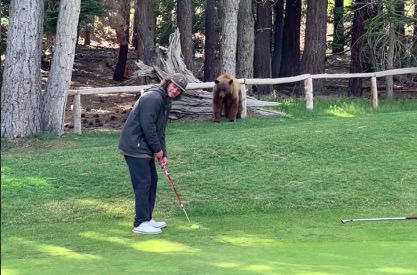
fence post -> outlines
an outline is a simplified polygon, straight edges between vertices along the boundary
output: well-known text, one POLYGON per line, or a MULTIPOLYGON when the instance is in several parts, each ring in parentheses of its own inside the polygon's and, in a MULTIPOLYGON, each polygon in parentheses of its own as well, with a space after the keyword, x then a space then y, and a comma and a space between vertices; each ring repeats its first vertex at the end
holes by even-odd
POLYGON ((377 79, 374 75, 371 79, 371 85, 372 101, 372 105, 374 109, 378 108, 378 94, 377 83, 377 79))
POLYGON ((313 81, 312 77, 310 77, 306 79, 305 78, 304 83, 305 97, 306 105, 306 109, 309 111, 313 111, 313 81))
POLYGON ((247 101, 246 103, 247 93, 246 84, 244 83, 243 82, 240 86, 241 93, 242 99, 241 97, 242 103, 242 111, 241 118, 243 118, 247 117, 247 101))
POLYGON ((78 92, 74 95, 73 110, 74 129, 74 133, 79 134, 83 133, 82 132, 81 127, 81 96, 78 92))

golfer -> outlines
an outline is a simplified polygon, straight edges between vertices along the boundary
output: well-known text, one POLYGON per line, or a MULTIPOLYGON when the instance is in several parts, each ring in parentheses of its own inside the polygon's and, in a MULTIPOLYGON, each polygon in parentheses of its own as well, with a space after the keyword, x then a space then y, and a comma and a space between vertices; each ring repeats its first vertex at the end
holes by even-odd
POLYGON ((124 155, 129 170, 135 198, 135 216, 133 226, 133 233, 152 234, 162 233, 161 229, 167 225, 164 221, 155 221, 152 215, 156 200, 157 182, 157 174, 155 160, 156 159, 161 167, 166 166, 168 161, 165 140, 165 130, 171 107, 171 101, 178 98, 185 89, 187 85, 187 80, 182 74, 173 74, 164 78, 159 85, 154 86, 150 88, 138 99, 128 117, 122 130, 118 147, 120 152, 124 155))

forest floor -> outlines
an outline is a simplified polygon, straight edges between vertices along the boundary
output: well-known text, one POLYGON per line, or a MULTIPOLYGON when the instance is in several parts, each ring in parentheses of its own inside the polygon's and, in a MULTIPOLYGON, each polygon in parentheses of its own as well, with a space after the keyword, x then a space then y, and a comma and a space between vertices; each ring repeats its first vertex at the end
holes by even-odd
MULTIPOLYGON (((135 72, 135 67, 136 54, 134 49, 129 49, 127 70, 126 75, 126 80, 122 81, 116 81, 112 79, 114 67, 117 61, 118 52, 118 48, 111 48, 88 46, 77 46, 71 85, 71 89, 77 89, 83 87, 95 88, 100 87, 141 85, 138 81, 131 76, 135 72)), ((124 94, 102 94, 82 96, 81 100, 82 108, 82 129, 120 129, 127 117, 131 109, 137 98, 136 94, 122 93, 124 94)), ((322 97, 346 96, 348 88, 348 80, 344 79, 335 79, 331 80, 326 80, 324 91, 315 91, 315 97, 322 97)), ((327 56, 326 63, 326 73, 349 73, 349 56, 345 55, 336 56, 327 56)), ((399 98, 417 98, 417 85, 412 86, 395 82, 394 90, 395 96, 399 98)), ((273 88, 275 97, 279 100, 284 98, 300 96, 298 85, 293 85, 285 86, 281 85, 273 88)), ((65 124, 66 130, 71 131, 73 127, 73 114, 72 109, 73 97, 69 95, 66 109, 65 124)), ((194 75, 202 80, 203 68, 203 63, 196 60, 194 75)), ((370 81, 364 81, 364 96, 369 97, 370 91, 370 81)), ((382 90, 381 95, 384 96, 384 82, 382 78, 377 86, 382 90)), ((43 71, 44 81, 46 81, 47 75, 47 71, 43 71)), ((207 119, 207 117, 203 117, 200 119, 207 119)), ((44 64, 47 68, 48 64, 44 64)), ((194 117, 193 120, 198 119, 194 117)))

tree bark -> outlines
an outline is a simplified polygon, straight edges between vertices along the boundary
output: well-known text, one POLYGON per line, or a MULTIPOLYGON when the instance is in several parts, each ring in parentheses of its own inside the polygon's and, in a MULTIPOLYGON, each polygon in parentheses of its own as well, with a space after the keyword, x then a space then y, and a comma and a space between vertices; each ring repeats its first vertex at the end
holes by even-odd
POLYGON ((275 3, 274 8, 275 15, 274 26, 274 37, 272 61, 272 77, 277 78, 279 77, 281 64, 282 48, 283 33, 284 15, 284 6, 285 0, 279 0, 275 3))
POLYGON ((130 34, 130 13, 131 5, 130 0, 121 0, 120 3, 122 9, 121 14, 122 14, 124 18, 125 34, 127 44, 129 42, 130 34))
POLYGON ((119 45, 119 50, 118 61, 116 65, 113 77, 113 80, 119 81, 123 81, 125 78, 126 65, 127 61, 128 53, 128 45, 127 40, 119 45))
POLYGON ((214 81, 219 73, 218 67, 219 37, 219 20, 217 10, 218 0, 207 0, 205 10, 205 39, 204 62, 204 81, 214 81))
POLYGON ((220 73, 229 73, 235 76, 236 70, 236 56, 237 34, 237 22, 239 3, 240 0, 220 0, 221 28, 220 51, 220 73))
POLYGON ((417 66, 417 0, 414 0, 414 24, 413 39, 413 43, 411 53, 412 51, 412 55, 410 59, 410 65, 413 66, 417 66))
MULTIPOLYGON (((304 52, 301 64, 302 73, 319 74, 325 72, 326 42, 327 22, 327 0, 315 1, 317 0, 308 0, 307 5, 307 11, 306 28, 304 52)), ((324 80, 316 80, 314 86, 314 90, 318 92, 322 91, 324 87, 324 80)))
POLYGON ((181 45, 182 52, 186 66, 189 70, 193 70, 193 52, 192 29, 192 24, 193 8, 191 0, 177 0, 177 25, 179 29, 180 33, 180 37, 181 45))
POLYGON ((333 13, 334 17, 333 24, 334 29, 333 34, 332 50, 333 54, 343 53, 345 44, 344 25, 344 0, 335 0, 333 13))
POLYGON ((238 26, 237 24, 238 32, 237 44, 236 77, 239 78, 253 78, 254 51, 254 20, 252 10, 251 0, 240 0, 238 16, 238 26))
POLYGON ((298 75, 300 71, 300 37, 301 15, 301 0, 286 0, 286 6, 284 23, 283 38, 282 53, 280 75, 281 77, 298 75))
MULTIPOLYGON (((389 70, 394 68, 395 43, 396 37, 396 27, 395 23, 391 21, 389 24, 388 37, 388 46, 386 69, 389 70)), ((386 76, 386 94, 387 98, 393 98, 393 77, 392 75, 390 76, 386 76)), ((388 3, 389 7, 388 7, 391 14, 394 14, 396 8, 393 3, 388 3)))
MULTIPOLYGON (((376 15, 377 9, 377 4, 374 3, 373 0, 356 0, 354 8, 355 8, 353 22, 352 31, 351 54, 351 58, 350 73, 359 73, 363 72, 366 66, 363 61, 361 54, 363 50, 364 43, 363 38, 365 31, 364 27, 365 21, 372 17, 376 15)), ((363 96, 362 85, 362 78, 354 78, 349 80, 349 85, 350 89, 348 93, 349 96, 363 96)))
POLYGON ((139 14, 137 4, 135 4, 134 18, 133 25, 133 29, 132 42, 131 42, 133 47, 134 47, 137 52, 138 52, 138 35, 139 29, 138 31, 139 25, 139 14))
MULTIPOLYGON (((256 31, 255 29, 255 47, 254 70, 254 76, 257 78, 271 78, 271 39, 272 17, 272 13, 271 2, 268 0, 260 2, 257 2, 256 31)), ((270 85, 260 85, 256 87, 256 95, 262 95, 269 94, 270 90, 270 85)))
MULTIPOLYGON (((363 71, 363 66, 361 56, 361 52, 363 45, 363 39, 362 37, 364 33, 364 29, 363 25, 364 21, 364 4, 357 0, 354 7, 355 7, 353 22, 352 31, 351 54, 351 58, 350 73, 359 73, 363 71)), ((362 96, 362 82, 363 82, 361 78, 355 78, 349 80, 349 84, 350 88, 349 96, 362 96)))
POLYGON ((92 24, 93 23, 87 23, 85 27, 84 40, 84 45, 87 46, 91 44, 91 34, 94 30, 94 28, 92 24))
POLYGON ((1 88, 1 137, 10 138, 27 137, 40 132, 41 128, 40 118, 41 90, 41 76, 40 72, 42 51, 43 20, 44 2, 43 0, 30 1, 24 0, 11 1, 9 16, 9 26, 7 38, 7 52, 4 66, 2 87, 1 88))
POLYGON ((138 54, 139 58, 147 65, 151 65, 154 51, 155 16, 154 11, 154 0, 137 0, 137 6, 139 15, 138 20, 138 54))
POLYGON ((114 4, 116 5, 115 9, 119 12, 113 16, 114 17, 112 21, 114 25, 116 31, 117 41, 119 45, 119 52, 118 59, 113 76, 113 80, 119 81, 123 81, 125 78, 125 74, 127 59, 128 52, 129 30, 129 26, 130 22, 125 19, 130 16, 130 0, 124 0, 114 4))
POLYGON ((58 19, 56 38, 54 48, 54 53, 50 72, 48 78, 46 90, 42 103, 42 129, 48 131, 61 135, 64 133, 64 123, 65 107, 67 99, 68 90, 70 86, 74 59, 77 34, 77 28, 80 11, 80 6, 81 0, 75 0, 71 1, 61 1, 58 19))

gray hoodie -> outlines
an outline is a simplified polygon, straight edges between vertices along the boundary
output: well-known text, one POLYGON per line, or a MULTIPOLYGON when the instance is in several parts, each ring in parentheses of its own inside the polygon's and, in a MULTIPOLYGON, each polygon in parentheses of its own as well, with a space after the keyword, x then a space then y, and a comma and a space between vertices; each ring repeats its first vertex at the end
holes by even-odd
POLYGON ((135 104, 127 119, 121 132, 118 149, 122 154, 135 157, 153 157, 153 154, 163 150, 165 156, 167 156, 165 141, 165 130, 171 107, 171 101, 166 92, 161 86, 156 86, 151 88, 142 95, 135 104))

